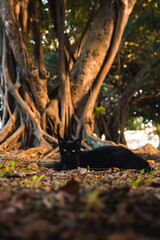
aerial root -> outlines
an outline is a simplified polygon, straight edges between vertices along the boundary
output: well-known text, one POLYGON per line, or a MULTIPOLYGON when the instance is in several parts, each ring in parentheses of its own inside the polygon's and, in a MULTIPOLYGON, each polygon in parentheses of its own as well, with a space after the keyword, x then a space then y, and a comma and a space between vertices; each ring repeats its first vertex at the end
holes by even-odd
POLYGON ((43 134, 43 137, 47 138, 51 143, 52 141, 52 145, 53 143, 57 145, 58 144, 58 140, 54 137, 50 135, 41 129, 41 133, 43 134))
POLYGON ((41 124, 43 130, 46 131, 47 131, 47 124, 49 123, 52 129, 51 129, 54 134, 56 135, 57 133, 57 127, 59 123, 60 125, 60 121, 58 113, 58 103, 57 99, 52 99, 54 100, 51 100, 49 104, 45 110, 44 111, 42 115, 41 124))

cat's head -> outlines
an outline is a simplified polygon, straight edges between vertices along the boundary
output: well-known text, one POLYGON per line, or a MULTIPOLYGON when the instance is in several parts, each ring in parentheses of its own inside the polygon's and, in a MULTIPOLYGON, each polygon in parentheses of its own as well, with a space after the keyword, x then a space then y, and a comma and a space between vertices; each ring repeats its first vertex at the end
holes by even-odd
POLYGON ((61 164, 64 169, 73 169, 78 168, 79 164, 79 156, 81 141, 79 138, 74 141, 66 141, 62 138, 59 138, 58 140, 59 144, 59 149, 61 157, 61 164))

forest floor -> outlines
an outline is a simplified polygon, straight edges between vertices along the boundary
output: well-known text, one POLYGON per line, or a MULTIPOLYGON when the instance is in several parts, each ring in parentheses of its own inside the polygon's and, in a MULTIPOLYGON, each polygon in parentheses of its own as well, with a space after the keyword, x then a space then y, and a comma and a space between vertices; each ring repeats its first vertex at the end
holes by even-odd
POLYGON ((25 158, 15 157, 19 152, 0 152, 0 239, 12 239, 39 240, 52 239, 56 240, 60 239, 65 240, 132 240, 156 240, 160 239, 160 157, 150 163, 152 169, 151 173, 137 172, 134 170, 129 170, 109 169, 105 171, 91 171, 81 168, 70 171, 57 171, 50 168, 39 167, 37 163, 31 163, 31 158, 25 158))

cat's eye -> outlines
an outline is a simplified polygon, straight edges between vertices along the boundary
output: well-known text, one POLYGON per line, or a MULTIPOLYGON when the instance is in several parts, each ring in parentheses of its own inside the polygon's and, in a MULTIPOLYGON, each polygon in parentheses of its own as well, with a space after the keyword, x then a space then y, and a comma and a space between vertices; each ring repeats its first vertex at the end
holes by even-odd
POLYGON ((67 152, 67 149, 63 149, 64 152, 67 152))
POLYGON ((73 148, 72 152, 76 152, 75 148, 74 150, 73 148))

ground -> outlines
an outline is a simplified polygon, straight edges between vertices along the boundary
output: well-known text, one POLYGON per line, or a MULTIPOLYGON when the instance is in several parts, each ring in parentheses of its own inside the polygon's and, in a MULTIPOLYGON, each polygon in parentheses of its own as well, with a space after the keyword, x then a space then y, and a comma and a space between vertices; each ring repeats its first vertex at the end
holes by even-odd
POLYGON ((38 163, 33 163, 34 158, 25 158, 17 157, 17 152, 0 152, 0 239, 22 239, 29 240, 36 239, 41 240, 45 239, 84 240, 135 240, 139 239, 144 240, 158 240, 160 235, 160 157, 150 163, 152 168, 151 173, 137 172, 134 170, 123 171, 118 169, 108 169, 104 171, 92 171, 80 168, 72 171, 58 171, 51 168, 39 167, 38 163))

